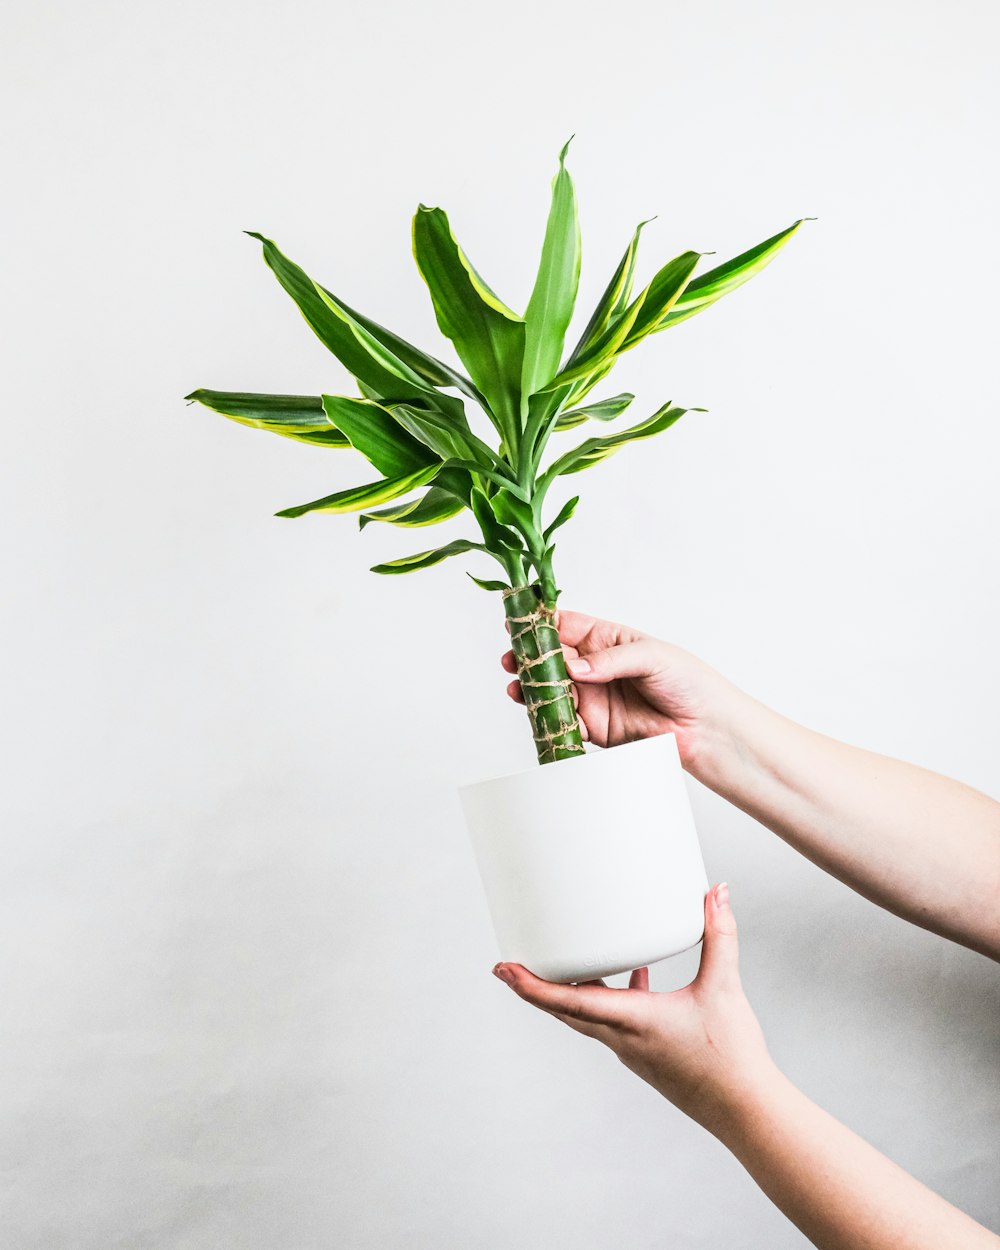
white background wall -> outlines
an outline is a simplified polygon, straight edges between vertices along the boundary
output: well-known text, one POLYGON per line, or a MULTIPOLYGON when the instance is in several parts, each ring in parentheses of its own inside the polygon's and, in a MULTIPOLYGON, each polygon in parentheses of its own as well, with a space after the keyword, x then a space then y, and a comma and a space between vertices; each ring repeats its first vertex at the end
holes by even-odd
MULTIPOLYGON (((421 538, 329 517, 275 521, 272 511, 363 480, 349 458, 238 428, 180 398, 196 386, 314 393, 348 386, 240 230, 261 229, 349 302, 446 355, 408 245, 416 202, 443 204, 476 264, 515 307, 527 301, 558 148, 570 133, 585 238, 581 309, 595 301, 637 220, 648 216, 641 277, 684 247, 735 253, 807 213, 818 216, 763 277, 715 309, 624 358, 608 390, 633 389, 640 417, 669 398, 711 409, 576 480, 584 500, 559 549, 563 603, 635 623, 696 651, 761 698, 818 729, 998 791, 997 288, 995 5, 959 2, 530 4, 133 3, 39 1, 9 5, 4 19, 3 542, 3 870, 0 876, 0 1221, 11 1250, 393 1247, 795 1247, 805 1244, 721 1148, 595 1045, 521 1005, 489 974, 496 950, 453 788, 532 762, 524 713, 504 699, 500 604, 468 583, 460 560, 408 579, 375 579, 368 565, 421 547, 421 538)), ((710 877, 729 879, 743 936, 745 982, 780 1064, 809 1094, 976 1218, 996 1225, 997 975, 987 961, 878 912, 691 781, 710 877)), ((654 970, 659 989, 691 977, 696 956, 654 970)))

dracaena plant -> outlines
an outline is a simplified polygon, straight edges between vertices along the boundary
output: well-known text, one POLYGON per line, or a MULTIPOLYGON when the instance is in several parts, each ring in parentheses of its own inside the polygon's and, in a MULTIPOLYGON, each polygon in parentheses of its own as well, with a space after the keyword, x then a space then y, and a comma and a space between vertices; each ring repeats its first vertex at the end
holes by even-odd
POLYGON ((574 347, 564 350, 578 289, 581 249, 575 191, 565 164, 567 144, 560 153, 536 280, 525 313, 517 314, 488 286, 455 240, 444 210, 420 204, 413 222, 413 253, 428 288, 439 328, 450 341, 465 371, 461 372, 350 307, 303 271, 260 233, 264 259, 321 341, 356 379, 359 395, 275 395, 198 389, 187 397, 243 424, 326 448, 355 449, 378 473, 376 479, 279 512, 283 518, 316 513, 358 513, 361 527, 375 521, 406 529, 430 526, 468 511, 477 534, 373 566, 377 574, 410 573, 473 550, 495 559, 505 579, 473 581, 502 597, 539 761, 545 763, 581 754, 584 747, 554 619, 557 596, 553 535, 572 517, 578 496, 550 515, 547 496, 556 479, 591 467, 627 443, 663 433, 688 410, 667 402, 638 424, 593 436, 548 457, 551 442, 586 424, 612 422, 635 398, 626 392, 580 404, 625 354, 648 337, 698 314, 763 269, 799 228, 801 221, 696 278, 700 253, 687 250, 664 265, 635 297, 632 289, 641 222, 574 347), (474 432, 465 406, 472 402, 494 431, 490 442, 474 432))

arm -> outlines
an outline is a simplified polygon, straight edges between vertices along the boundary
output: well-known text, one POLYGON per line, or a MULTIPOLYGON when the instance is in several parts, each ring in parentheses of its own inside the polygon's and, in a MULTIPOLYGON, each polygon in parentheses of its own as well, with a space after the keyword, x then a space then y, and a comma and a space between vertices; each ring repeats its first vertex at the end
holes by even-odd
POLYGON ((1000 1247, 1000 1239, 957 1210, 811 1101, 775 1069, 770 1081, 741 1107, 719 1136, 763 1191, 816 1246, 828 1250, 921 1250, 932 1247, 960 1246, 968 1250, 1000 1247))
POLYGON ((764 1192, 820 1250, 939 1250, 950 1245, 968 1250, 999 1250, 1000 1239, 917 1181, 805 1097, 775 1067, 740 982, 736 926, 725 885, 708 894, 702 962, 696 981, 673 994, 649 993, 646 969, 634 972, 628 990, 611 989, 598 982, 567 986, 542 981, 518 964, 500 964, 493 970, 521 997, 610 1047, 624 1064, 717 1137, 737 1157, 764 1192))
MULTIPOLYGON (((917 924, 1000 960, 1000 803, 960 783, 915 766, 833 740, 786 719, 749 696, 691 654, 632 629, 577 613, 560 612, 558 624, 588 737, 601 747, 666 732, 675 733, 683 764, 691 774, 782 837, 803 854, 872 901, 917 924)), ((506 654, 503 666, 512 672, 512 655, 506 654)), ((508 691, 518 699, 517 682, 508 691)))
POLYGON ((783 838, 797 850, 872 901, 909 921, 1000 960, 1000 803, 963 784, 914 765, 842 743, 798 725, 745 695, 733 700, 724 721, 707 729, 693 774, 783 838))

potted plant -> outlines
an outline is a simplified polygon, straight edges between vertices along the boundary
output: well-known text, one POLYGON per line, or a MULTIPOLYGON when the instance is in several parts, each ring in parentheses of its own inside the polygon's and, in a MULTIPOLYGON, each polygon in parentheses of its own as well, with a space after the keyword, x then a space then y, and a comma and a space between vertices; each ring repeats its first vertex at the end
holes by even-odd
POLYGON ((564 981, 589 979, 644 964, 691 946, 701 939, 702 903, 707 884, 672 734, 599 752, 585 750, 554 618, 559 591, 554 570, 555 534, 573 515, 578 496, 551 510, 548 493, 559 478, 590 468, 628 443, 662 434, 689 410, 667 402, 639 423, 586 437, 565 450, 558 445, 567 431, 616 421, 635 398, 626 392, 582 403, 627 350, 699 313, 758 273, 794 235, 802 220, 725 263, 695 277, 701 254, 687 250, 664 265, 636 296, 632 291, 641 224, 637 227, 601 298, 571 350, 563 352, 577 295, 581 250, 574 186, 566 167, 567 144, 560 153, 536 280, 524 315, 512 311, 486 283, 457 244, 444 210, 420 204, 413 222, 413 253, 431 297, 439 328, 451 342, 464 371, 445 363, 355 310, 304 272, 260 233, 264 259, 315 333, 357 381, 359 395, 277 395, 197 389, 187 397, 235 421, 325 448, 354 449, 377 471, 374 479, 277 513, 284 518, 317 513, 358 514, 361 528, 374 522, 415 530, 470 512, 476 533, 374 566, 376 574, 408 574, 473 551, 497 562, 503 578, 471 576, 479 587, 501 595, 538 759, 546 767, 463 787, 462 798, 504 959, 518 960, 540 975, 564 981), (467 407, 484 423, 476 433, 467 407))

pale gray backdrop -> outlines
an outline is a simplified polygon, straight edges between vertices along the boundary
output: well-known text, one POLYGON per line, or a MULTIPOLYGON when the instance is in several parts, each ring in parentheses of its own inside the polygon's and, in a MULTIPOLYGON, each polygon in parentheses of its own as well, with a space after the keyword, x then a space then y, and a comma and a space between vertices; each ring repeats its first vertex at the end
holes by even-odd
MULTIPOLYGON (((421 548, 422 538, 330 517, 275 521, 271 512, 364 479, 347 457, 241 429, 181 400, 195 386, 309 392, 348 386, 240 230, 263 230, 349 302, 447 356, 408 246, 416 203, 443 204, 478 267, 515 307, 527 301, 558 149, 570 133, 584 237, 583 304, 594 302, 637 220, 650 216, 640 275, 686 247, 733 254, 805 214, 818 215, 764 276, 720 306, 624 358, 607 391, 633 389, 641 416, 667 399, 711 409, 575 480, 584 499, 558 550, 565 604, 630 621, 693 649, 763 699, 813 727, 998 791, 997 323, 996 6, 983 2, 558 4, 125 2, 10 4, 3 20, 4 169, 3 870, 0 876, 0 1222, 10 1250, 318 1250, 322 1247, 792 1248, 804 1243, 720 1147, 593 1043, 521 1005, 489 973, 496 951, 455 797, 457 783, 531 763, 525 715, 503 697, 501 605, 467 581, 468 559, 403 580, 376 579, 368 565, 421 548)), ((977 1219, 997 1223, 997 971, 987 961, 880 913, 691 782, 711 878, 731 881, 748 988, 780 1064, 810 1095, 977 1219)), ((660 989, 691 977, 695 956, 654 969, 660 989)))

